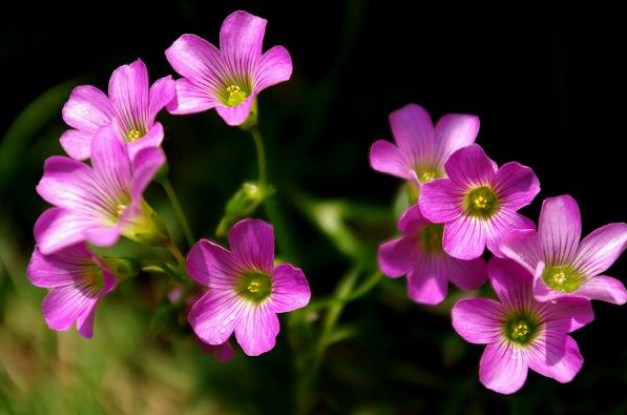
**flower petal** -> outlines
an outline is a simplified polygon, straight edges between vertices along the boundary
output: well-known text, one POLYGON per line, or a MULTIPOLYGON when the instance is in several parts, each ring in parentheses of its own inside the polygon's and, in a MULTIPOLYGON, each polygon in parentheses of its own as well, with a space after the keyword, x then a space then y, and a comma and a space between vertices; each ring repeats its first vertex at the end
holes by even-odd
POLYGON ((452 310, 452 321, 453 327, 458 334, 468 342, 474 344, 487 344, 497 342, 502 336, 502 323, 505 312, 504 307, 499 303, 493 300, 481 298, 468 298, 457 301, 452 310))
POLYGON ((439 119, 435 127, 435 146, 436 154, 435 158, 439 166, 443 166, 450 155, 459 149, 474 143, 479 131, 480 123, 479 118, 473 115, 457 114, 447 114, 439 119))
POLYGON ((596 276, 606 271, 618 258, 627 247, 627 224, 623 223, 613 223, 602 227, 592 232, 581 241, 577 252, 574 267, 588 277, 596 276))
POLYGON ((201 348, 207 353, 215 357, 219 362, 225 363, 231 360, 235 357, 235 352, 229 340, 219 345, 211 345, 204 342, 198 338, 201 348))
POLYGON ((486 240, 486 244, 489 250, 495 255, 501 257, 503 256, 500 250, 500 245, 504 237, 508 235, 511 232, 516 230, 535 229, 535 223, 528 218, 516 212, 503 207, 498 213, 485 222, 486 240))
POLYGON ((50 255, 43 255, 37 245, 28 264, 27 275, 30 281, 34 286, 46 288, 50 288, 59 287, 72 284, 82 278, 86 267, 94 264, 91 252, 88 250, 87 245, 82 242, 59 251, 50 255))
POLYGON ((404 233, 409 233, 417 231, 421 228, 432 223, 425 218, 422 213, 418 204, 409 207, 401 216, 398 222, 398 230, 404 233))
POLYGON ((72 158, 76 160, 85 160, 90 158, 91 152, 91 143, 95 131, 79 130, 70 129, 63 133, 60 138, 60 143, 66 153, 72 158))
POLYGON ((160 147, 164 137, 163 125, 157 121, 147 133, 147 134, 135 141, 130 142, 126 144, 126 145, 130 160, 134 160, 138 152, 143 149, 153 147, 160 147))
POLYGON ((534 273, 540 261, 544 261, 542 250, 537 232, 531 229, 525 230, 515 230, 508 233, 502 240, 499 246, 500 252, 506 257, 513 260, 522 266, 526 268, 529 272, 534 273))
POLYGON ((285 263, 274 268, 271 275, 272 283, 272 293, 269 302, 269 307, 273 312, 278 313, 289 312, 306 306, 310 302, 311 293, 308 282, 301 269, 294 267, 290 264, 285 263))
POLYGON ((412 269, 407 276, 409 298, 418 303, 431 305, 438 304, 446 298, 448 291, 448 281, 442 269, 443 265, 438 257, 422 253, 412 269))
POLYGON ((224 57, 225 63, 229 66, 230 72, 238 77, 244 77, 252 72, 256 62, 262 56, 262 47, 267 21, 261 18, 240 10, 232 13, 224 20, 220 32, 220 51, 224 57))
POLYGON ((218 345, 226 342, 238 324, 240 324, 240 320, 244 311, 248 306, 239 296, 235 291, 228 290, 211 289, 193 305, 188 316, 188 321, 196 334, 202 341, 211 345, 218 345))
POLYGON ((148 120, 147 124, 150 126, 154 121, 158 113, 166 107, 174 98, 176 94, 175 82, 169 74, 168 76, 161 78, 152 84, 149 90, 149 107, 148 120))
POLYGON ((264 89, 279 83, 284 82, 289 80, 292 74, 292 61, 289 52, 282 46, 274 46, 262 55, 256 66, 254 77, 255 90, 259 92, 264 89))
POLYGON ((457 184, 447 179, 438 179, 431 182, 423 184, 421 190, 419 198, 419 203, 422 214, 428 219, 435 223, 442 223, 456 220, 462 213, 462 207, 465 190, 457 184))
POLYGON ((81 286, 69 285, 62 287, 54 288, 46 296, 42 304, 42 312, 49 328, 53 330, 65 331, 69 329, 74 325, 81 314, 95 306, 96 302, 98 301, 98 297, 80 289, 81 286))
POLYGON ((275 312, 271 310, 270 305, 266 304, 254 305, 250 304, 245 310, 241 318, 240 322, 235 329, 235 333, 237 340, 244 352, 249 356, 257 356, 274 348, 276 341, 276 337, 280 330, 279 320, 275 312))
POLYGON ((601 275, 602 276, 596 276, 587 281, 585 284, 576 291, 576 295, 593 300, 599 300, 618 305, 622 305, 627 303, 627 290, 622 282, 615 278, 601 275))
POLYGON ((541 320, 544 322, 547 332, 565 334, 575 331, 588 324, 594 320, 594 314, 591 302, 584 298, 568 297, 562 297, 550 302, 543 303, 538 312, 541 320))
POLYGON ((84 230, 95 225, 92 218, 70 212, 60 208, 51 208, 43 212, 38 219, 34 228, 35 239, 42 254, 48 255, 77 243, 85 241, 84 230))
POLYGON ((187 259, 187 269, 190 276, 197 282, 208 287, 220 289, 228 289, 234 287, 238 277, 246 271, 239 264, 236 257, 233 253, 210 241, 206 240, 199 240, 192 248, 188 254, 187 259))
POLYGON ((95 132, 99 127, 110 124, 114 116, 113 108, 107 96, 100 90, 93 86, 85 85, 74 88, 69 99, 65 104, 62 110, 62 116, 65 122, 73 128, 87 132, 95 132))
POLYGON ((245 101, 238 105, 232 106, 219 105, 216 107, 216 111, 225 122, 230 126, 237 126, 243 124, 249 116, 256 95, 251 94, 245 101))
POLYGON ((409 162, 412 167, 433 164, 434 158, 434 127, 429 113, 422 107, 416 104, 409 104, 389 114, 389 120, 395 140, 401 152, 409 162))
POLYGON ((228 235, 229 243, 232 251, 245 268, 262 271, 270 274, 273 268, 274 254, 274 238, 273 227, 267 223, 261 220, 251 219, 245 219, 240 221, 231 228, 228 235))
POLYGON ((177 39, 165 52, 167 59, 177 73, 186 78, 189 83, 181 80, 176 81, 177 97, 179 104, 175 106, 178 108, 183 107, 190 111, 191 105, 183 105, 187 100, 181 101, 180 91, 179 88, 189 92, 190 83, 194 85, 200 90, 204 91, 207 96, 214 98, 217 91, 225 87, 223 79, 226 77, 227 71, 224 66, 222 57, 220 52, 215 46, 203 39, 195 35, 189 34, 184 34, 177 39))
POLYGON ((453 221, 446 224, 444 229, 443 240, 443 249, 450 255, 456 258, 464 260, 469 260, 477 258, 481 256, 485 248, 486 240, 486 232, 484 228, 485 225, 481 219, 466 215, 462 215, 453 221))
POLYGON ((158 171, 163 167, 166 162, 166 158, 164 153, 159 147, 148 147, 140 150, 135 156, 132 162, 132 168, 133 170, 131 182, 131 195, 133 202, 137 202, 141 201, 143 193, 154 178, 158 171))
POLYGON ((481 383, 487 388, 496 392, 504 394, 510 394, 519 390, 524 384, 526 380, 528 371, 528 365, 525 356, 521 351, 505 341, 488 344, 481 358, 479 375, 481 383))
POLYGON ((488 273, 490 281, 494 290, 506 309, 515 309, 519 310, 524 309, 533 301, 532 286, 533 275, 523 267, 511 260, 494 257, 488 262, 488 273))
POLYGON ((530 369, 542 375, 556 380, 561 383, 566 383, 571 381, 583 366, 583 360, 577 344, 570 336, 558 335, 545 335, 535 341, 533 345, 527 349, 528 363, 530 369))
POLYGON ((568 195, 544 199, 539 221, 538 233, 544 252, 545 262, 550 265, 571 264, 574 260, 581 236, 581 217, 579 207, 575 199, 568 195))
POLYGON ((130 163, 127 151, 124 145, 120 140, 115 129, 110 127, 102 127, 96 134, 92 142, 92 157, 91 161, 96 181, 92 186, 98 186, 99 193, 103 193, 109 198, 113 200, 120 195, 130 193, 131 175, 130 163))
POLYGON ((405 157, 395 145, 385 140, 377 140, 372 146, 370 152, 370 163, 372 168, 377 171, 385 173, 408 180, 411 180, 412 176, 407 162, 405 157))
POLYGON ((471 260, 462 260, 446 255, 443 259, 444 267, 448 280, 450 281, 461 290, 474 290, 482 286, 487 281, 487 264, 481 257, 471 260))
POLYGON ((205 111, 220 105, 220 102, 211 94, 208 91, 197 86, 186 79, 178 79, 175 85, 176 94, 173 100, 168 104, 167 109, 171 114, 180 115, 191 114, 205 111))
POLYGON ((112 74, 109 83, 109 96, 113 106, 119 126, 124 132, 128 132, 134 129, 142 131, 146 126, 147 120, 149 116, 150 107, 149 92, 149 81, 147 68, 140 59, 128 65, 123 65, 116 69, 112 74))
POLYGON ((497 170, 496 165, 492 160, 488 158, 484 151, 479 145, 471 144, 453 153, 445 164, 445 169, 448 176, 454 183, 467 189, 474 187, 492 185, 493 180, 496 175, 497 170))
POLYGON ((44 166, 44 173, 42 178, 36 188, 38 194, 46 201, 51 204, 56 206, 70 209, 80 207, 84 205, 86 196, 91 193, 94 181, 92 171, 87 165, 67 157, 59 156, 53 156, 46 159, 44 166))
POLYGON ((421 254, 421 252, 415 235, 401 237, 384 243, 379 247, 378 256, 379 267, 386 276, 394 278, 407 274, 416 264, 421 254))
POLYGON ((525 206, 529 205, 540 191, 540 184, 538 179, 532 169, 515 162, 511 162, 503 165, 497 172, 494 178, 493 185, 503 207, 507 207, 508 209, 517 210, 525 206))

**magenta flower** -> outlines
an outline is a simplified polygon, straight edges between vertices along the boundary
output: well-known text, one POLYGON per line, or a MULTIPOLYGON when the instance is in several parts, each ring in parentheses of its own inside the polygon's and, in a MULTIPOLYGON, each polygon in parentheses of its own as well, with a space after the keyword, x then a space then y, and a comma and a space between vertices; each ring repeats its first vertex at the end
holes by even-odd
POLYGON ((476 289, 484 283, 487 277, 486 262, 481 258, 467 261, 454 258, 444 252, 442 245, 443 226, 439 224, 433 224, 422 216, 418 205, 414 205, 405 212, 398 222, 398 229, 405 235, 380 245, 378 257, 379 265, 384 274, 393 278, 407 275, 409 297, 415 302, 427 304, 438 304, 446 298, 449 280, 461 290, 469 290, 476 289))
POLYGON ((215 108, 228 125, 234 126, 242 124, 248 117, 256 97, 262 90, 290 79, 292 71, 292 62, 288 51, 283 46, 274 46, 262 55, 262 45, 267 21, 244 11, 236 11, 227 17, 223 23, 220 33, 220 49, 196 35, 186 34, 178 38, 166 52, 166 57, 176 72, 184 78, 176 81, 176 99, 167 107, 172 114, 185 114, 196 113, 215 108))
POLYGON ((188 317, 189 322, 197 335, 202 341, 211 345, 224 344, 234 331, 238 342, 247 355, 254 356, 267 352, 274 347, 279 328, 279 321, 276 314, 295 310, 307 306, 311 295, 307 280, 301 270, 289 264, 274 265, 274 241, 273 228, 263 221, 246 219, 233 226, 228 235, 231 252, 208 240, 202 240, 196 244, 188 254, 187 265, 189 274, 196 282, 211 288, 193 307, 188 317))
POLYGON ((528 369, 563 383, 570 382, 583 366, 583 360, 576 342, 568 334, 593 321, 594 317, 590 301, 578 298, 561 298, 551 302, 542 303, 535 300, 532 291, 532 275, 511 260, 494 257, 488 267, 489 278, 500 302, 482 298, 463 299, 457 302, 452 311, 452 324, 457 333, 470 343, 487 345, 480 362, 479 377, 484 386, 499 393, 510 394, 520 389, 526 381, 528 369))
POLYGON ((46 322, 50 329, 62 331, 68 330, 75 324, 80 334, 86 338, 92 338, 95 313, 96 307, 100 299, 112 291, 115 285, 115 277, 103 264, 99 258, 89 250, 85 243, 80 243, 60 250, 51 255, 43 255, 37 246, 28 265, 27 274, 32 284, 36 286, 51 289, 42 303, 42 311, 46 322))
POLYGON ((154 120, 158 114, 175 96, 174 82, 169 75, 160 79, 150 87, 147 68, 141 60, 119 67, 112 73, 109 84, 108 98, 100 89, 88 85, 75 87, 62 112, 64 121, 74 129, 65 131, 60 139, 61 145, 70 157, 79 160, 91 158, 91 142, 96 131, 103 126, 114 124, 119 137, 127 143, 132 158, 141 148, 160 146, 164 134, 162 125, 154 120))
POLYGON ((448 254, 459 259, 472 259, 481 256, 486 245, 491 252, 500 257, 499 245, 503 237, 514 229, 535 229, 534 223, 516 211, 529 204, 540 191, 539 181, 531 169, 514 162, 505 164, 499 169, 494 161, 488 158, 480 146, 473 144, 457 151, 451 155, 444 167, 449 179, 439 179, 423 185, 419 200, 421 212, 431 222, 444 224, 443 247, 448 254))
POLYGON ((581 217, 578 204, 572 197, 565 195, 546 199, 543 204, 537 232, 532 230, 522 230, 513 232, 503 239, 500 247, 503 254, 522 265, 534 275, 534 295, 538 301, 547 301, 566 296, 573 296, 604 301, 621 305, 627 303, 627 291, 623 283, 612 277, 600 275, 610 267, 627 247, 627 224, 621 223, 609 224, 594 231, 581 241, 581 217))
POLYGON ((45 163, 43 176, 37 187, 37 191, 42 198, 54 206, 43 213, 35 224, 35 238, 40 251, 46 255, 80 242, 87 241, 101 247, 113 246, 121 235, 145 244, 160 244, 167 239, 167 232, 155 213, 143 199, 142 194, 156 173, 165 164, 165 156, 160 149, 152 147, 139 151, 132 162, 113 128, 109 126, 101 128, 96 134, 91 145, 92 167, 67 157, 55 156, 48 158, 45 163))
POLYGON ((474 143, 479 130, 479 120, 477 116, 456 114, 447 114, 440 119, 434 128, 431 118, 424 108, 416 104, 410 104, 391 113, 389 119, 396 145, 384 140, 378 140, 372 145, 370 153, 370 162, 373 169, 411 181, 417 186, 445 176, 444 164, 452 153, 459 149, 474 143))

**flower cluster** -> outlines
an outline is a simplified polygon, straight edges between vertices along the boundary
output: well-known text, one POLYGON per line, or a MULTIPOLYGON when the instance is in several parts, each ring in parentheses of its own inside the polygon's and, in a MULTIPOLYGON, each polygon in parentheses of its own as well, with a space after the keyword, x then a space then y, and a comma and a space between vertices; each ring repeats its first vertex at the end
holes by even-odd
POLYGON ((627 223, 617 223, 604 226, 581 240, 581 218, 577 202, 568 195, 548 198, 544 201, 537 231, 534 222, 517 211, 531 203, 540 191, 538 178, 530 168, 515 162, 509 162, 499 167, 475 142, 479 129, 479 118, 469 115, 449 114, 441 118, 434 127, 429 115, 421 106, 410 104, 390 114, 390 122, 396 145, 384 140, 376 141, 371 148, 370 161, 373 169, 408 180, 414 202, 399 219, 398 228, 402 236, 382 244, 379 249, 379 265, 384 274, 392 278, 407 275, 408 296, 418 303, 437 304, 446 299, 448 280, 462 290, 476 290, 488 279, 501 302, 482 298, 460 299, 452 309, 453 328, 468 342, 487 345, 480 364, 480 380, 486 387, 504 394, 513 393, 523 386, 529 368, 563 383, 572 380, 584 363, 576 343, 568 334, 591 322, 594 317, 590 301, 594 299, 619 304, 627 303, 627 290, 619 280, 601 274, 609 268, 627 247, 627 223), (483 258, 486 248, 494 255, 487 266, 483 258))
POLYGON ((262 54, 262 49, 266 20, 238 10, 225 19, 220 34, 220 50, 195 35, 182 35, 165 53, 168 61, 183 78, 174 81, 169 75, 150 85, 146 65, 140 60, 120 67, 112 73, 107 94, 92 86, 77 86, 62 110, 63 119, 71 128, 60 136, 60 144, 69 156, 52 156, 45 161, 43 176, 37 187, 38 194, 52 206, 39 217, 34 228, 36 244, 27 273, 33 285, 50 289, 42 305, 43 318, 52 330, 68 330, 75 324, 80 334, 88 339, 92 336, 96 307, 99 301, 124 282, 156 266, 208 288, 202 297, 191 294, 188 321, 206 350, 225 362, 235 355, 228 338, 234 333, 245 354, 255 356, 273 349, 279 329, 277 314, 305 307, 311 298, 308 283, 301 270, 289 264, 274 265, 274 239, 272 226, 260 220, 241 219, 228 233, 231 252, 210 241, 202 240, 193 246, 186 260, 173 242, 165 225, 142 195, 152 181, 167 182, 166 156, 160 147, 164 138, 164 127, 155 119, 165 107, 171 114, 188 114, 215 108, 228 125, 256 125, 256 97, 263 89, 289 79, 292 71, 290 55, 284 47, 277 46, 262 54), (141 258, 116 258, 97 255, 91 247, 108 248, 117 244, 121 236, 155 249, 167 248, 178 263, 152 264, 141 258))

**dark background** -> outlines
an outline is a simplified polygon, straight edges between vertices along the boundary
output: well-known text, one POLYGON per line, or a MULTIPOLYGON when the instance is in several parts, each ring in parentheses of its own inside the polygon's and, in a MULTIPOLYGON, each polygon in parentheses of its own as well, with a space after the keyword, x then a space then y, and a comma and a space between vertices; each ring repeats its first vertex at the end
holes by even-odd
MULTIPOLYGON (((400 181, 369 169, 368 148, 377 138, 391 138, 386 114, 412 101, 426 107, 435 119, 448 112, 478 114, 482 124, 478 141, 498 164, 514 160, 532 167, 541 180, 542 193, 525 213, 536 220, 541 198, 567 193, 579 200, 583 215, 584 234, 604 224, 627 219, 624 205, 626 79, 624 15, 617 8, 593 3, 546 2, 492 5, 388 1, 289 2, 180 1, 145 4, 116 1, 102 3, 97 10, 58 4, 43 8, 29 4, 0 14, 1 136, 25 108, 53 86, 63 84, 51 100, 52 117, 34 118, 28 141, 0 142, 0 217, 10 225, 13 249, 27 256, 32 247, 31 226, 45 205, 34 192, 45 156, 61 152, 55 139, 64 128, 58 110, 75 84, 88 83, 105 88, 112 70, 141 56, 154 79, 172 73, 163 52, 181 33, 195 33, 215 43, 222 20, 233 10, 243 9, 268 19, 265 48, 281 43, 291 52, 295 71, 291 81, 263 93, 260 99, 261 122, 268 148, 271 181, 278 187, 277 199, 290 229, 289 257, 307 271, 315 296, 329 294, 349 263, 297 209, 294 195, 302 192, 319 199, 343 199, 362 206, 390 207, 400 181)), ((505 398, 482 388, 476 374, 482 347, 465 345, 455 335, 446 314, 430 312, 379 287, 364 299, 347 307, 344 318, 360 327, 359 336, 330 347, 316 394, 318 413, 471 413, 627 413, 627 402, 622 391, 627 388, 626 309, 596 302, 596 322, 573 334, 586 360, 575 381, 565 386, 531 373, 522 392, 505 398)), ((198 234, 211 237, 226 201, 243 180, 254 178, 256 168, 252 144, 243 132, 226 127, 214 112, 188 117, 159 116, 166 128, 165 148, 176 185, 198 234)), ((250 371, 259 378, 233 399, 253 400, 257 413, 289 412, 290 375, 268 384, 259 373, 280 367, 279 376, 290 371, 276 356, 259 358, 250 371)), ((372 253, 379 241, 394 235, 390 220, 382 229, 356 225, 372 253)), ((627 261, 623 257, 608 273, 626 281, 627 261)), ((229 396, 217 387, 216 397, 229 396)), ((228 402, 225 407, 248 411, 228 402)), ((281 344, 273 354, 284 353, 281 344)))

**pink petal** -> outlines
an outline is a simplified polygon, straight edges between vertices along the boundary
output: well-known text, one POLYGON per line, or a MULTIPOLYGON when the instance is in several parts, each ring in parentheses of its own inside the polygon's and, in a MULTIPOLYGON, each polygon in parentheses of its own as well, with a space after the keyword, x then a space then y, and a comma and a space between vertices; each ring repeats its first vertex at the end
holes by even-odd
POLYGON ((485 249, 486 237, 485 225, 481 219, 466 215, 462 215, 453 221, 446 224, 444 229, 443 242, 443 249, 450 255, 456 258, 464 260, 470 260, 480 257, 485 249))
POLYGON ((583 298, 578 298, 572 297, 562 297, 550 302, 544 303, 537 309, 541 319, 545 324, 547 332, 552 333, 566 334, 577 330, 590 323, 594 320, 594 313, 592 307, 591 302, 583 298))
POLYGON ((540 186, 539 181, 532 169, 515 162, 510 162, 502 166, 497 172, 494 178, 493 186, 500 199, 502 206, 512 210, 517 210, 525 206, 529 205, 540 191, 540 186))
POLYGON ((577 252, 574 267, 587 276, 596 276, 606 271, 618 258, 627 247, 627 224, 623 223, 614 223, 602 227, 592 232, 581 241, 577 252))
POLYGON ((262 47, 267 21, 244 11, 236 11, 229 15, 223 22, 220 32, 220 51, 223 55, 227 64, 235 76, 242 77, 251 74, 256 62, 262 56, 262 47))
POLYGON ((431 305, 438 304, 446 298, 448 290, 448 282, 447 277, 443 269, 443 265, 440 257, 423 253, 419 257, 413 268, 407 275, 409 298, 418 303, 431 305))
POLYGON ((377 171, 390 174, 404 179, 409 180, 412 178, 410 171, 411 170, 404 156, 394 144, 384 140, 377 140, 372 146, 370 152, 370 163, 372 168, 377 171))
POLYGON ((45 298, 42 304, 42 312, 49 328, 53 330, 65 331, 71 328, 75 323, 81 314, 95 306, 98 300, 97 296, 89 294, 79 288, 79 286, 69 285, 52 289, 45 298))
POLYGON ((37 287, 50 288, 59 287, 72 284, 81 278, 86 267, 94 264, 91 253, 87 248, 86 244, 80 243, 59 251, 50 255, 43 255, 38 247, 35 248, 28 265, 27 271, 27 275, 31 283, 37 287))
POLYGON ((425 218, 422 214, 419 205, 415 204, 416 205, 411 206, 403 213, 398 222, 398 228, 400 232, 407 233, 411 233, 417 231, 421 228, 432 223, 425 218))
POLYGON ((247 119, 250 113, 252 105, 256 96, 252 93, 245 101, 238 105, 232 106, 219 105, 216 107, 216 111, 225 122, 230 126, 238 126, 244 123, 247 119))
POLYGON ((528 271, 513 261, 496 257, 493 257, 488 264, 488 273, 490 281, 494 290, 506 309, 515 309, 519 310, 524 309, 533 301, 532 286, 533 275, 528 271))
POLYGON ((79 207, 84 204, 86 196, 91 193, 94 182, 92 171, 87 165, 72 159, 61 156, 53 156, 46 159, 44 166, 44 173, 42 178, 36 188, 37 192, 45 201, 56 206, 70 209, 79 207))
POLYGON ((420 255, 420 249, 417 238, 413 235, 401 237, 384 243, 379 247, 378 256, 379 267, 386 276, 394 278, 407 274, 416 264, 420 255))
POLYGON ((153 123, 157 114, 167 106, 174 98, 176 94, 175 81, 169 75, 156 81, 149 89, 149 109, 148 122, 149 126, 153 123))
POLYGON ((96 134, 92 143, 92 157, 91 161, 95 177, 97 182, 93 186, 99 186, 99 192, 103 193, 109 198, 113 200, 120 195, 130 193, 131 173, 129 158, 125 147, 118 137, 116 129, 109 127, 102 127, 96 134))
POLYGON ((421 190, 419 198, 419 203, 422 214, 428 219, 435 223, 442 223, 456 220, 462 213, 462 208, 465 190, 457 184, 447 179, 437 179, 431 182, 423 184, 421 190))
POLYGON ((308 282, 301 269, 293 267, 291 264, 282 264, 273 269, 271 276, 272 282, 272 292, 268 306, 273 312, 278 313, 289 312, 306 306, 310 302, 311 293, 308 282))
POLYGON ((60 143, 66 153, 75 160, 85 160, 90 158, 91 150, 91 142, 95 131, 79 130, 75 130, 71 129, 64 132, 60 138, 60 143))
POLYGON ((88 228, 85 228, 84 232, 85 240, 97 246, 102 247, 110 247, 115 245, 119 240, 121 235, 120 228, 116 225, 94 225, 88 228))
POLYGON ((142 195, 145 190, 157 173, 163 166, 166 162, 165 154, 160 148, 152 147, 148 147, 140 150, 135 156, 132 162, 132 169, 133 171, 130 185, 131 187, 131 195, 133 202, 137 202, 141 201, 142 195))
POLYGON ((235 334, 238 342, 246 354, 250 356, 257 356, 274 348, 276 341, 276 337, 280 330, 279 320, 275 312, 271 310, 270 306, 267 304, 254 305, 250 304, 245 310, 241 317, 241 321, 235 329, 235 334))
POLYGON ((207 353, 215 357, 219 362, 225 363, 231 360, 235 357, 235 352, 231 345, 230 340, 228 340, 224 343, 217 345, 212 345, 205 343, 200 339, 198 338, 200 344, 202 349, 207 353))
POLYGON ((515 261, 520 265, 524 267, 530 272, 534 273, 540 261, 544 261, 544 258, 537 231, 529 229, 527 230, 516 230, 512 231, 503 238, 499 246, 500 252, 506 257, 515 261))
POLYGON ((95 132, 99 127, 110 124, 114 116, 113 108, 107 96, 100 90, 92 86, 86 85, 74 88, 69 99, 63 107, 62 114, 64 121, 73 128, 86 132, 95 132))
POLYGON ((538 234, 542 245, 544 249, 544 254, 545 262, 552 265, 561 264, 571 264, 574 260, 581 236, 581 217, 579 207, 576 201, 571 196, 566 195, 557 197, 547 198, 543 203, 539 221, 538 234))
POLYGON ((218 345, 226 342, 240 321, 244 311, 249 306, 237 293, 231 290, 227 290, 211 289, 194 304, 188 316, 188 321, 196 334, 202 341, 211 345, 218 345))
POLYGON ((434 155, 434 127, 430 116, 424 108, 416 104, 409 104, 395 111, 390 114, 389 119, 393 134, 396 142, 401 152, 410 163, 409 164, 416 166, 433 163, 434 155))
POLYGON ((471 260, 462 260, 448 256, 444 256, 443 261, 448 280, 450 281, 461 290, 475 290, 482 286, 487 281, 487 264, 481 257, 471 260))
POLYGON ((85 229, 94 226, 94 222, 92 218, 70 212, 60 208, 51 208, 43 212, 38 219, 34 227, 35 239, 42 254, 48 255, 77 243, 85 241, 83 233, 85 229))
POLYGON ((235 286, 238 277, 245 273, 234 254, 220 246, 208 240, 201 240, 194 245, 188 254, 187 259, 187 269, 190 276, 197 282, 208 287, 220 289, 229 289, 235 286))
POLYGON ((240 221, 231 228, 228 235, 229 243, 232 251, 238 259, 242 266, 248 269, 255 269, 270 274, 273 268, 274 254, 274 235, 272 226, 262 220, 250 219, 245 219, 240 221))
POLYGON ((135 141, 130 142, 126 144, 127 149, 130 159, 133 160, 139 151, 146 148, 155 147, 160 147, 164 137, 163 125, 157 121, 144 136, 139 139, 135 141))
POLYGON ((84 338, 89 339, 93 337, 93 329, 95 317, 97 302, 94 302, 93 304, 82 312, 77 319, 77 323, 76 323, 78 331, 84 338))
POLYGON ((483 149, 478 145, 472 144, 453 153, 445 164, 445 169, 448 176, 454 183, 467 189, 474 187, 491 185, 496 175, 496 165, 492 160, 488 158, 483 149))
POLYGON ((190 114, 202 112, 215 107, 221 103, 211 94, 206 90, 193 84, 186 79, 180 79, 176 81, 175 86, 176 94, 173 100, 168 104, 167 109, 171 114, 180 115, 190 114))
POLYGON ((473 115, 457 114, 447 114, 438 120, 435 127, 435 144, 436 154, 435 158, 440 166, 444 165, 450 155, 459 149, 474 143, 479 131, 480 123, 479 118, 473 115))
POLYGON ((290 79, 292 72, 292 61, 289 52, 282 46, 274 46, 262 55, 256 66, 254 77, 255 90, 259 92, 264 89, 279 83, 287 81, 290 79))
POLYGON ((561 383, 566 383, 571 381, 583 366, 583 360, 577 344, 570 336, 556 335, 546 335, 536 339, 531 347, 527 349, 528 363, 530 369, 542 375, 556 380, 561 383))
POLYGON ((463 338, 470 343, 477 344, 487 344, 499 341, 503 335, 502 330, 503 318, 505 314, 504 307, 499 303, 493 300, 481 298, 460 299, 454 306, 452 310, 452 322, 454 330, 463 338))
POLYGON ((134 129, 139 130, 146 127, 146 123, 149 116, 150 107, 149 92, 149 81, 147 68, 141 60, 137 60, 131 64, 121 66, 114 71, 109 82, 109 96, 113 104, 117 119, 124 132, 134 129))
POLYGON ((500 250, 500 245, 506 235, 515 230, 535 229, 535 223, 528 218, 516 212, 503 207, 501 210, 485 222, 486 240, 486 244, 489 250, 495 255, 501 257, 503 256, 500 250))
POLYGON ((481 383, 487 388, 496 392, 503 394, 510 394, 519 390, 524 384, 527 378, 528 366, 525 356, 520 349, 503 340, 496 343, 488 344, 481 358, 479 375, 481 383))
POLYGON ((576 291, 576 295, 584 297, 593 300, 599 300, 618 305, 622 305, 627 303, 627 290, 622 282, 615 278, 601 275, 602 276, 596 276, 587 281, 585 284, 576 291))

